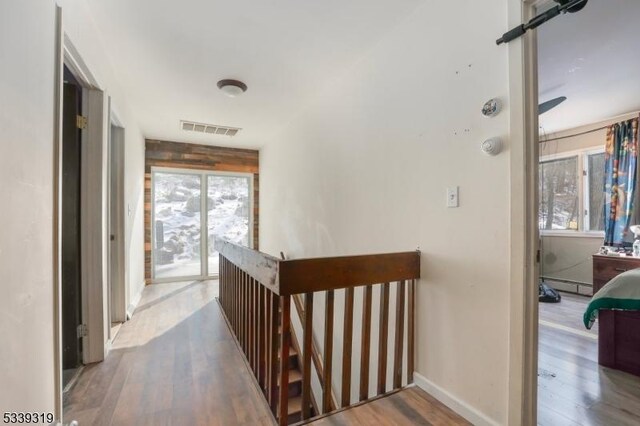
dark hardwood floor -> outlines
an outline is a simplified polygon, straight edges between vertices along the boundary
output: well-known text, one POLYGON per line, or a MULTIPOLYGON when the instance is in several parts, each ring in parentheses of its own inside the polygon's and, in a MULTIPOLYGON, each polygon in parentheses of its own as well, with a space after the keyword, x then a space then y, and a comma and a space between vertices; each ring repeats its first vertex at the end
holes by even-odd
POLYGON ((85 368, 74 387, 64 396, 64 423, 76 419, 83 425, 274 425, 267 405, 256 387, 222 315, 215 297, 218 289, 217 282, 186 282, 167 284, 154 284, 145 288, 141 302, 131 321, 123 324, 105 361, 85 368))
POLYGON ((359 406, 353 407, 309 423, 313 426, 354 425, 371 426, 369 425, 386 426, 423 425, 444 426, 469 425, 471 424, 422 390, 414 386, 393 394, 359 406))
POLYGON ((597 333, 587 332, 582 323, 582 315, 590 298, 563 293, 562 303, 556 304, 540 304, 539 349, 538 424, 546 426, 607 425, 640 425, 640 378, 629 374, 598 366, 597 333))

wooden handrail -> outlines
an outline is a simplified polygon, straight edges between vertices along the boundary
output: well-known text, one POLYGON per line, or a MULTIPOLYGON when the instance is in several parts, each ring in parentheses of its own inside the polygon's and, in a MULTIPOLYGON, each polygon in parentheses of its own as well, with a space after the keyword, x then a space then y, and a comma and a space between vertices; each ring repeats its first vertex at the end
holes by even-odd
POLYGON ((332 290, 375 284, 420 278, 420 251, 396 253, 334 257, 288 260, 280 262, 279 273, 279 291, 281 295, 303 294, 309 292, 332 290))
POLYGON ((287 296, 312 292, 331 290, 388 282, 416 279, 420 278, 420 251, 394 253, 332 257, 286 260, 282 260, 267 254, 217 238, 215 242, 215 248, 218 252, 270 290, 281 296, 287 296))
POLYGON ((277 294, 280 294, 278 284, 280 259, 269 255, 222 239, 216 238, 214 242, 215 249, 224 257, 243 271, 254 278, 258 282, 277 294))
POLYGON ((280 426, 309 418, 351 405, 354 386, 360 403, 413 382, 414 348, 415 284, 420 275, 420 252, 412 252, 290 260, 280 259, 217 238, 215 245, 220 254, 220 303, 228 323, 280 426), (344 331, 341 361, 342 377, 332 376, 334 331, 334 312, 342 315, 343 320, 335 322, 344 331), (375 330, 378 340, 377 363, 371 366, 369 357, 372 338, 372 293, 374 288, 380 288, 379 326, 375 330), (314 340, 314 295, 321 292, 326 307, 319 313, 323 318, 324 337, 323 354, 314 340), (360 338, 361 362, 352 365, 355 300, 362 304, 362 332, 360 338), (301 339, 297 339, 291 320, 291 301, 299 315, 303 330, 301 339), (312 364, 321 387, 318 400, 312 390, 312 364), (344 294, 344 312, 338 312, 334 303, 335 296, 344 294), (374 395, 370 395, 369 374, 378 372, 374 395), (333 378, 338 380, 337 389, 341 390, 339 405, 333 393, 333 378), (356 368, 360 373, 360 383, 352 384, 352 372, 356 368), (355 298, 355 290, 362 286, 362 300, 355 298), (396 285, 395 298, 390 300, 390 288, 396 285), (290 394, 299 398, 297 405, 290 401, 290 394), (404 353, 405 329, 407 338, 406 363, 404 353), (387 372, 391 373, 392 380, 387 383, 387 372))

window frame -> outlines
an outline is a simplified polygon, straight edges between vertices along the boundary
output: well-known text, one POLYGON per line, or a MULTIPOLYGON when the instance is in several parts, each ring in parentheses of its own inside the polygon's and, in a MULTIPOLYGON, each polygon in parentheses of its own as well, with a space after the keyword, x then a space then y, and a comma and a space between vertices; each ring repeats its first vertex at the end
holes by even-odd
POLYGON ((543 163, 558 160, 577 158, 577 175, 579 212, 577 220, 578 224, 578 230, 551 230, 539 229, 540 236, 556 236, 573 237, 596 238, 603 238, 605 234, 603 230, 589 230, 589 224, 590 210, 588 205, 589 195, 589 164, 588 160, 589 156, 604 153, 605 151, 604 147, 588 147, 559 153, 540 156, 538 163, 538 167, 543 163))

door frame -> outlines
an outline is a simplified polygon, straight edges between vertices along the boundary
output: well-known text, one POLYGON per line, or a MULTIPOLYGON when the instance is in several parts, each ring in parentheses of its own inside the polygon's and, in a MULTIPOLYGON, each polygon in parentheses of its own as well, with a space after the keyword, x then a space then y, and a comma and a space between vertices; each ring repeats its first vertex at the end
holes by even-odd
MULTIPOLYGON (((104 168, 104 143, 108 140, 105 125, 105 118, 108 111, 108 105, 105 93, 100 90, 98 82, 67 34, 63 32, 63 65, 68 67, 70 71, 82 86, 83 94, 82 114, 87 117, 88 128, 82 131, 81 174, 81 207, 84 213, 81 217, 81 249, 85 255, 81 260, 82 323, 86 326, 88 336, 82 337, 83 353, 83 364, 102 361, 106 355, 107 347, 108 330, 106 322, 108 306, 104 290, 106 284, 105 267, 104 262, 108 259, 102 250, 95 250, 97 244, 88 242, 86 235, 90 231, 96 239, 104 239, 104 229, 99 229, 101 223, 104 228, 104 204, 97 210, 95 202, 100 202, 100 197, 104 201, 105 170, 92 170, 88 165, 96 160, 95 168, 104 168), (103 176, 100 194, 95 198, 96 191, 88 187, 89 183, 87 173, 99 173, 103 176), (89 153, 89 141, 100 141, 101 146, 93 149, 94 153, 89 153), (90 215, 100 214, 98 221, 90 215)), ((102 249, 106 246, 102 240, 102 249)))
POLYGON ((151 282, 156 284, 186 280, 201 280, 214 279, 218 277, 217 270, 214 274, 208 271, 208 252, 209 246, 208 237, 208 233, 202 230, 208 230, 208 214, 205 214, 203 220, 201 214, 201 240, 200 244, 201 256, 201 274, 194 276, 162 278, 155 278, 155 258, 154 254, 155 246, 155 210, 154 206, 155 194, 155 187, 154 182, 156 173, 168 173, 197 175, 201 176, 200 188, 201 194, 201 211, 208 211, 206 207, 207 199, 203 194, 207 194, 207 177, 211 175, 216 176, 242 177, 247 178, 249 185, 249 233, 248 238, 249 244, 249 248, 253 248, 254 202, 254 173, 238 172, 216 171, 206 169, 163 167, 153 166, 151 169, 151 202, 150 213, 151 221, 150 225, 151 233, 151 282), (203 263, 202 257, 206 252, 206 257, 203 263), (207 237, 203 238, 204 233, 207 237))
POLYGON ((54 157, 53 194, 53 272, 54 316, 53 320, 54 328, 54 416, 56 420, 54 424, 62 423, 63 413, 63 391, 62 336, 62 255, 61 241, 62 213, 62 194, 61 190, 62 174, 62 158, 63 84, 64 76, 63 69, 64 65, 63 50, 62 8, 56 4, 55 9, 54 60, 54 123, 53 146, 54 157))
MULTIPOLYGON (((535 30, 527 32, 522 38, 508 43, 510 111, 510 135, 512 142, 510 149, 510 177, 511 187, 510 242, 511 246, 509 312, 510 321, 509 338, 508 424, 537 425, 538 315, 538 282, 539 278, 538 263, 539 234, 537 218, 538 194, 538 85, 537 36, 535 30)), ((553 0, 510 0, 508 4, 508 23, 510 28, 528 21, 535 16, 537 10, 553 0)))
MULTIPOLYGON (((100 144, 105 140, 104 121, 106 111, 106 103, 96 101, 99 97, 94 95, 100 93, 104 99, 104 93, 99 90, 97 81, 88 68, 64 30, 63 9, 56 4, 56 29, 54 47, 55 51, 54 131, 53 139, 54 159, 53 221, 54 235, 53 277, 54 293, 54 328, 55 378, 54 382, 55 418, 62 420, 64 412, 63 404, 62 355, 62 279, 61 275, 62 175, 62 136, 64 67, 66 66, 83 87, 83 97, 82 114, 87 116, 89 123, 95 123, 90 130, 92 134, 88 139, 87 132, 83 132, 82 139, 83 151, 81 168, 86 168, 85 156, 87 140, 93 141, 100 137, 100 144)), ((81 285, 82 299, 82 322, 88 327, 88 336, 82 339, 83 353, 83 364, 100 361, 106 356, 107 347, 105 320, 106 307, 103 295, 105 283, 103 279, 88 280, 85 270, 92 269, 97 277, 103 277, 105 253, 97 253, 92 262, 83 256, 81 285)), ((81 233, 85 235, 86 229, 91 229, 94 234, 99 234, 96 230, 104 220, 102 213, 100 219, 93 218, 89 221, 81 219, 81 233)), ((81 197, 85 197, 88 191, 87 187, 81 187, 81 197)), ((81 172, 81 177, 85 178, 86 170, 81 172)), ((85 250, 82 241, 81 250, 85 250)))
MULTIPOLYGON (((108 256, 108 316, 110 323, 117 322, 126 322, 126 292, 127 294, 125 259, 125 195, 124 173, 125 167, 125 129, 114 110, 110 97, 108 103, 108 114, 109 118, 107 144, 107 167, 108 195, 107 200, 109 245, 108 256), (116 168, 115 181, 113 176, 114 167, 116 168)), ((109 326, 109 341, 116 337, 111 334, 111 326, 109 326)))

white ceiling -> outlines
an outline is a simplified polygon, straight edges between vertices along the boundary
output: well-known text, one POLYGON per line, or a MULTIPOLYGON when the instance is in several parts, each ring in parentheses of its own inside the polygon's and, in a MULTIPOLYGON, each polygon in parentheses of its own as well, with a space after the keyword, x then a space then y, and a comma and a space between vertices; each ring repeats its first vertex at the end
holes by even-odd
POLYGON ((540 117, 541 131, 548 133, 594 123, 626 113, 640 110, 640 0, 590 0, 582 11, 557 17, 539 27, 539 93, 541 102, 560 96, 567 96, 567 101, 540 117))
POLYGON ((179 0, 86 0, 107 46, 107 52, 145 137, 258 149, 282 126, 290 120, 332 79, 336 78, 404 17, 425 0, 325 0, 321 1, 287 0, 179 0), (234 138, 181 131, 178 122, 183 119, 244 129, 234 138), (237 98, 228 98, 216 88, 216 81, 225 78, 239 79, 248 85, 247 92, 237 98))

